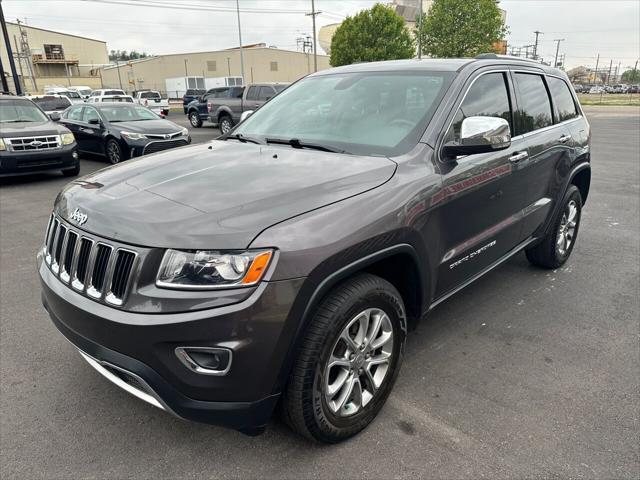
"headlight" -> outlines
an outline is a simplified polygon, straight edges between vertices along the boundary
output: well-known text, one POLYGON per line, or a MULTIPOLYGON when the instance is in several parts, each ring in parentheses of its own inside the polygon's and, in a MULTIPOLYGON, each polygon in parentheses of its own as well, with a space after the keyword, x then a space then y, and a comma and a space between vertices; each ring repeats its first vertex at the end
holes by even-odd
POLYGON ((60 135, 61 139, 62 145, 68 145, 72 144, 75 140, 73 133, 64 133, 60 135))
POLYGON ((156 285, 160 287, 184 289, 207 289, 254 285, 260 281, 264 274, 273 255, 273 250, 235 251, 231 252, 202 250, 194 251, 182 251, 169 249, 164 256, 156 280, 156 285))
POLYGON ((183 128, 181 131, 181 135, 184 136, 188 136, 189 133, 187 128, 183 128))
POLYGON ((126 139, 135 140, 139 140, 144 139, 147 137, 143 134, 125 131, 121 131, 121 135, 126 139))
POLYGON ((0 151, 2 151, 6 150, 6 147, 4 142, 2 138, 0 138, 0 151))

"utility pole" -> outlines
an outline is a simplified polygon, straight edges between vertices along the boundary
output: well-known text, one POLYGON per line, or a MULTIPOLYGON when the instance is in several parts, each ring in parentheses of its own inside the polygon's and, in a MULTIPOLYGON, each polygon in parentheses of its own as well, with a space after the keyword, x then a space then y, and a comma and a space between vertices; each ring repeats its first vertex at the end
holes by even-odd
POLYGON ((185 75, 185 77, 188 77, 188 71, 187 66, 188 60, 186 59, 184 59, 185 75))
POLYGON ((554 40, 557 44, 556 50, 554 63, 554 67, 557 67, 558 65, 558 57, 560 42, 565 40, 564 38, 562 39, 556 39, 554 40))
POLYGON ((15 35, 14 36, 14 41, 15 49, 17 53, 19 72, 20 70, 20 77, 22 81, 22 85, 20 86, 24 89, 24 78, 25 80, 22 63, 22 59, 18 45, 17 39, 15 35))
POLYGON ((315 0, 311 0, 312 8, 312 12, 304 15, 308 16, 312 16, 313 39, 313 46, 314 68, 314 72, 318 71, 317 70, 317 54, 316 45, 317 41, 316 30, 316 16, 322 13, 321 11, 315 11, 315 0))
POLYGON ((230 57, 226 57, 227 61, 228 71, 228 76, 231 77, 230 61, 230 57))
POLYGON ((243 84, 247 83, 246 82, 245 78, 244 63, 243 50, 242 46, 241 25, 240 19, 239 0, 236 0, 237 23, 238 25, 239 48, 240 53, 241 75, 243 80, 243 84))
POLYGON ((608 71, 607 80, 607 85, 610 85, 610 81, 612 65, 612 59, 610 62, 610 66, 608 71))
POLYGON ((423 15, 422 0, 418 0, 419 4, 418 30, 418 59, 421 59, 422 41, 422 34, 421 36, 422 28, 422 19, 423 15))
POLYGON ((595 76, 594 81, 597 85, 598 81, 598 74, 599 58, 600 56, 598 52, 597 58, 595 70, 595 76))
POLYGON ((22 91, 19 79, 14 60, 7 29, 3 11, 2 8, 2 4, 1 0, 0 1, 0 25, 2 29, 4 41, 6 48, 8 59, 14 82, 14 86, 17 95, 21 95, 22 91))
MULTIPOLYGON (((637 73, 638 59, 637 59, 633 70, 633 74, 632 79, 633 77, 633 82, 637 82, 638 81, 637 77, 637 73)), ((0 62, 0 71, 2 68, 2 66, 0 62)))
POLYGON ((5 73, 1 58, 1 55, 0 57, 0 79, 2 83, 2 91, 7 92, 8 92, 9 89, 7 80, 5 76, 5 73))
POLYGON ((538 42, 539 44, 538 38, 540 34, 543 34, 543 32, 537 30, 533 32, 536 36, 534 47, 533 56, 534 60, 537 60, 538 58, 537 52, 538 48, 538 42))
POLYGON ((616 82, 618 82, 619 84, 620 80, 619 78, 620 72, 621 62, 619 62, 616 68, 615 74, 616 82))

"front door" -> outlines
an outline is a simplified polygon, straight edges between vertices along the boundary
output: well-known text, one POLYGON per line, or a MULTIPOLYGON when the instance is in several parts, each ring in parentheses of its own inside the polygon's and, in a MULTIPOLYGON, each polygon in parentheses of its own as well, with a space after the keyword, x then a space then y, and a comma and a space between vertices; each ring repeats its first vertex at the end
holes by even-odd
MULTIPOLYGON (((521 173, 517 164, 528 156, 525 138, 513 138, 510 148, 494 152, 459 157, 454 161, 441 161, 439 165, 442 176, 442 190, 436 200, 440 204, 437 208, 440 230, 440 250, 436 298, 454 289, 505 255, 519 243, 521 226, 521 213, 526 205, 526 179, 521 173)), ((462 121, 469 116, 488 116, 506 118, 512 129, 513 121, 512 107, 513 101, 511 82, 507 71, 486 71, 471 79, 472 83, 457 110, 445 138, 445 142, 459 137, 462 121)))
POLYGON ((104 154, 104 147, 102 139, 102 134, 104 127, 101 123, 89 123, 92 121, 98 120, 102 121, 98 112, 93 106, 85 106, 82 117, 81 125, 79 125, 79 134, 82 139, 82 150, 92 153, 100 154, 104 154))

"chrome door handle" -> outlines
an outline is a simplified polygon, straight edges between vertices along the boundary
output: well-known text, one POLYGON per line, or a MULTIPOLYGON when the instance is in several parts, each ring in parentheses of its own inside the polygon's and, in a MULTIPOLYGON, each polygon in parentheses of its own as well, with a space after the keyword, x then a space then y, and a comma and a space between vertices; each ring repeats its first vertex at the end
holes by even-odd
POLYGON ((528 157, 528 153, 525 151, 521 152, 517 152, 508 158, 510 162, 515 163, 520 161, 528 157))
POLYGON ((571 139, 572 138, 571 135, 565 134, 567 135, 563 135, 559 138, 559 142, 561 143, 565 143, 571 139))

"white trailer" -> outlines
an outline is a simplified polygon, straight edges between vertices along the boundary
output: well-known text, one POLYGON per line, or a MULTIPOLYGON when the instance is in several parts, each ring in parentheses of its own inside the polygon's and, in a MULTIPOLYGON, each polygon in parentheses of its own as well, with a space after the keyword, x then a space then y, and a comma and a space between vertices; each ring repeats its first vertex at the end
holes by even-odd
POLYGON ((212 88, 220 87, 233 86, 239 86, 243 85, 243 81, 242 77, 208 77, 204 79, 205 83, 205 89, 208 90, 212 88))
POLYGON ((196 89, 205 90, 205 78, 201 76, 187 76, 181 77, 167 78, 165 81, 167 97, 171 99, 181 99, 185 94, 188 89, 196 89))

